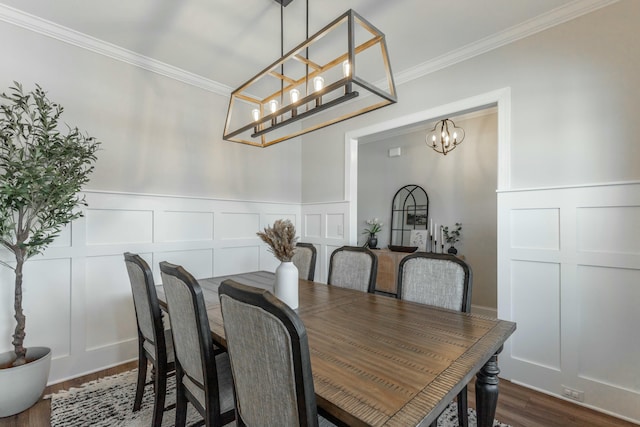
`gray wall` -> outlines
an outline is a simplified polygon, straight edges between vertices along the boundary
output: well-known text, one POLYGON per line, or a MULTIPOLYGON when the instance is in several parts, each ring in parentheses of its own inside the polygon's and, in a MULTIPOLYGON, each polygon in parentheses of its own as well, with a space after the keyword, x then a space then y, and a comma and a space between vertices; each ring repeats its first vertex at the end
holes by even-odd
POLYGON ((640 179, 640 145, 636 142, 640 131, 640 122, 637 118, 640 111, 640 60, 636 41, 640 33, 637 23, 640 16, 640 1, 623 0, 612 5, 542 32, 399 86, 397 104, 307 135, 303 139, 302 159, 303 163, 302 188, 303 202, 341 201, 344 197, 344 133, 373 124, 506 87, 512 88, 511 153, 511 187, 515 189, 636 180, 640 179), (317 174, 324 174, 322 185, 317 185, 317 174))
MULTIPOLYGON (((462 239, 456 246, 473 270, 473 304, 496 309, 497 233, 497 113, 492 112, 461 121, 452 116, 456 124, 464 129, 466 134, 463 144, 445 156, 437 153, 425 144, 425 131, 415 131, 359 145, 358 153, 358 233, 365 228, 364 220, 377 217, 384 222, 384 229, 379 235, 379 247, 386 247, 389 243, 390 205, 395 192, 401 187, 408 184, 418 184, 426 190, 430 200, 429 217, 439 224, 453 226, 456 221, 463 224, 462 239), (388 149, 399 146, 403 154, 399 157, 389 158, 388 149)), ((360 234, 360 243, 364 243, 366 236, 360 234)))
POLYGON ((0 91, 5 92, 15 79, 31 90, 37 82, 49 93, 49 97, 65 107, 64 121, 83 129, 103 142, 95 172, 87 189, 267 201, 299 202, 301 197, 300 141, 292 141, 263 149, 222 141, 222 136, 228 98, 176 81, 4 22, 0 22, 0 39, 4 40, 2 65, 0 69, 0 91))

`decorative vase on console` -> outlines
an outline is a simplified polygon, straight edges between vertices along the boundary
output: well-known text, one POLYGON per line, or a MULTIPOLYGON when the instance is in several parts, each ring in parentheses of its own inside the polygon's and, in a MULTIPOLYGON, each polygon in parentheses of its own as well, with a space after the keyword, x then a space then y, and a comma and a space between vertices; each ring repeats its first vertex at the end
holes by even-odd
POLYGON ((365 245, 371 249, 377 249, 378 240, 376 234, 381 231, 383 224, 378 218, 373 218, 375 219, 365 220, 365 222, 369 227, 364 229, 363 234, 367 234, 369 235, 365 245))
POLYGON ((266 227, 263 232, 258 232, 257 235, 269 246, 269 250, 282 263, 276 268, 275 277, 274 292, 275 296, 294 310, 298 308, 298 271, 292 260, 294 253, 296 239, 295 234, 295 228, 290 220, 276 220, 272 227, 266 227))
POLYGON ((453 255, 457 255, 458 251, 454 246, 454 244, 461 240, 461 235, 462 223, 457 222, 454 227, 450 230, 448 226, 442 227, 443 238, 450 246, 447 251, 448 253, 453 255))
POLYGON ((370 249, 377 249, 378 240, 376 234, 372 233, 368 236, 367 244, 370 249))

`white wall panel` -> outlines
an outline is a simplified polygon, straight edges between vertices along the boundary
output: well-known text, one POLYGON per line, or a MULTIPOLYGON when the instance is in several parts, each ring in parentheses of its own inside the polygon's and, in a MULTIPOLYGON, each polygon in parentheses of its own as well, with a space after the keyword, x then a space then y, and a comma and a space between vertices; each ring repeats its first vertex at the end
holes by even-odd
MULTIPOLYGON (((264 222, 262 228, 269 226, 272 226, 275 221, 279 219, 286 220, 290 220, 294 225, 297 223, 296 216, 291 214, 285 213, 280 214, 279 212, 275 214, 266 214, 264 217, 264 222)), ((300 230, 295 230, 297 231, 296 235, 300 236, 300 230)))
POLYGON ((517 248, 538 249, 558 249, 560 244, 559 213, 559 209, 516 209, 511 212, 511 247, 517 248))
POLYGON ((565 386, 584 393, 582 403, 636 421, 640 420, 640 406, 636 404, 640 395, 640 342, 637 331, 640 319, 637 308, 640 294, 640 182, 589 186, 502 192, 498 195, 499 228, 498 233, 498 317, 517 322, 517 330, 507 342, 499 360, 505 378, 561 396, 565 386))
MULTIPOLYGON (((63 259, 32 259, 25 264, 23 272, 23 307, 26 318, 26 331, 25 346, 47 346, 53 350, 54 358, 66 357, 70 352, 70 341, 71 272, 70 258, 63 259), (46 294, 46 298, 41 297, 46 294)), ((15 326, 15 320, 13 316, 13 286, 15 278, 12 270, 2 267, 0 274, 0 282, 9 286, 0 286, 0 336, 9 337, 13 334, 15 326)), ((12 349, 11 339, 0 341, 0 352, 12 349)))
POLYGON ((345 215, 341 213, 331 213, 326 215, 326 238, 341 239, 344 237, 345 219, 345 215))
POLYGON ((546 367, 560 370, 560 273, 558 264, 521 261, 512 261, 511 270, 511 280, 513 284, 511 305, 512 319, 517 322, 517 330, 512 339, 512 353, 513 357, 546 367), (542 306, 544 315, 540 315, 542 306))
POLYGON ((349 222, 350 208, 349 203, 344 202, 330 203, 308 204, 302 206, 302 228, 306 231, 302 241, 314 244, 317 251, 316 267, 314 280, 318 282, 326 282, 330 254, 337 248, 349 244, 356 245, 357 241, 350 242, 348 237, 349 235, 349 222))
POLYGON ((214 216, 213 212, 164 212, 158 221, 161 225, 160 240, 165 241, 172 241, 176 242, 206 240, 213 240, 214 236, 214 231, 213 227, 214 221, 214 216))
POLYGON ((137 329, 130 285, 122 255, 99 257, 90 257, 86 259, 85 306, 86 350, 90 350, 108 346, 116 345, 124 341, 137 339, 137 329))
POLYGON ((212 249, 206 249, 204 250, 187 250, 160 252, 154 253, 154 262, 153 267, 157 272, 157 277, 160 277, 159 268, 159 263, 164 261, 184 267, 190 273, 197 279, 209 277, 213 277, 213 253, 212 249))
POLYGON ((638 330, 640 323, 640 312, 637 307, 640 300, 640 270, 603 268, 602 267, 578 266, 578 276, 580 303, 579 354, 580 359, 578 372, 581 377, 640 393, 640 370, 638 363, 640 352, 640 337, 638 330))
POLYGON ((86 236, 88 245, 97 245, 127 243, 147 243, 153 241, 153 211, 138 211, 119 209, 87 209, 86 216, 86 236))
POLYGON ((237 213, 223 212, 216 219, 217 221, 216 226, 217 238, 225 240, 226 239, 237 239, 254 238, 256 237, 255 233, 260 230, 260 217, 259 213, 237 213))
POLYGON ((577 209, 577 239, 578 251, 595 252, 626 253, 640 255, 640 206, 614 206, 612 207, 586 207, 577 209))
POLYGON ((322 229, 321 225, 322 215, 320 214, 307 214, 304 218, 305 227, 304 230, 304 237, 311 237, 320 238, 322 234, 322 229))
POLYGON ((217 249, 216 253, 214 269, 214 276, 220 276, 244 272, 260 270, 260 246, 226 248, 217 249))

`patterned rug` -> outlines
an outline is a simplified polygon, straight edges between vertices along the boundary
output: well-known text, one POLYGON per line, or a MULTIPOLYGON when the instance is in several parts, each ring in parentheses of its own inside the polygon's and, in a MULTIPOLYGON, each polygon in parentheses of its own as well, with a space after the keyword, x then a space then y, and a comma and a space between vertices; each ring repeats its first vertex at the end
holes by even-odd
MULTIPOLYGON (((90 426, 101 427, 146 427, 151 425, 151 421, 153 406, 153 388, 151 384, 146 386, 141 409, 134 413, 132 409, 135 393, 137 374, 137 370, 133 370, 119 374, 83 384, 82 386, 50 395, 51 401, 51 427, 86 427, 90 426)), ((456 404, 452 402, 438 420, 438 427, 453 427, 457 426, 456 404)), ((168 380, 167 405, 175 402, 175 378, 171 376, 168 380)), ((174 425, 175 415, 175 409, 164 412, 162 427, 170 427, 174 425)), ((201 419, 200 415, 188 404, 187 426, 201 419)), ((474 409, 469 409, 469 427, 476 427, 476 415, 474 409)), ((496 420, 493 427, 510 427, 506 424, 500 423, 496 420)), ((235 422, 228 425, 235 426, 235 422)))

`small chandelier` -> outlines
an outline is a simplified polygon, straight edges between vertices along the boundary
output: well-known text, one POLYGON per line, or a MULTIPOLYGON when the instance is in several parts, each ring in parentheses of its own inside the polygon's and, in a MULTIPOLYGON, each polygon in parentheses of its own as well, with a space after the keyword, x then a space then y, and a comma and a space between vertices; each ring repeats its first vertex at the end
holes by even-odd
POLYGON ((437 122, 434 127, 426 136, 426 141, 427 145, 431 146, 435 151, 444 155, 456 148, 464 140, 465 134, 464 130, 460 127, 456 127, 454 122, 449 119, 444 119, 437 122))
POLYGON ((397 102, 395 86, 390 66, 384 34, 354 11, 350 9, 312 36, 308 38, 308 0, 307 5, 307 39, 285 55, 283 51, 283 7, 288 5, 291 0, 275 0, 281 7, 281 58, 232 92, 226 118, 223 136, 224 140, 262 147, 266 147, 377 109, 397 102), (352 103, 349 110, 331 108, 356 98, 362 102, 352 103))

